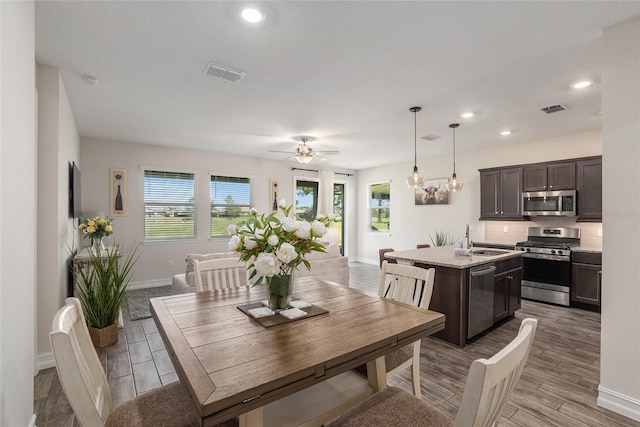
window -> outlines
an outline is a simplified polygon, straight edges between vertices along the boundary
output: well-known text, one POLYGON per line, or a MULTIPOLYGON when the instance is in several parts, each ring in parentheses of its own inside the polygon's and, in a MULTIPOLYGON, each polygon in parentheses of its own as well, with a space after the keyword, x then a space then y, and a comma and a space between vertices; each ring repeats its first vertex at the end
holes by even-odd
POLYGON ((145 212, 144 231, 145 239, 195 238, 196 234, 195 220, 196 204, 196 184, 195 175, 190 173, 144 170, 144 208, 145 212))
POLYGON ((211 237, 228 235, 227 228, 229 224, 239 224, 243 222, 250 213, 251 205, 251 184, 249 178, 217 176, 212 175, 210 183, 211 217, 211 237))
POLYGON ((390 232, 390 182, 383 182, 381 183, 371 184, 368 191, 369 197, 369 219, 370 231, 377 232, 390 232))

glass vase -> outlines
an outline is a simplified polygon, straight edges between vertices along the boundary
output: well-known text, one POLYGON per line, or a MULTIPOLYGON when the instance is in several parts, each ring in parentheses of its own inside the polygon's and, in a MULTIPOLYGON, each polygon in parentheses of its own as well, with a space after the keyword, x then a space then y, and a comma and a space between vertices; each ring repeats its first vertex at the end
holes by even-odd
POLYGON ((293 272, 288 275, 275 275, 267 279, 267 291, 269 308, 276 313, 288 309, 291 301, 292 293, 294 282, 293 272))
POLYGON ((103 242, 101 237, 97 237, 95 238, 91 238, 90 245, 90 250, 97 254, 101 254, 102 253, 106 250, 103 242))

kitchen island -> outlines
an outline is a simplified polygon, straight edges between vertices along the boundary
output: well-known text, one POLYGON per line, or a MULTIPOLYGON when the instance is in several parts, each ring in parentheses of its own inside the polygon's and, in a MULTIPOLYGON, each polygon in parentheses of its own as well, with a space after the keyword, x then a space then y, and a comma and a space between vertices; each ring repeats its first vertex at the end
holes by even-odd
POLYGON ((392 252, 385 254, 386 258, 393 259, 402 264, 409 264, 424 268, 436 268, 433 293, 429 309, 446 314, 446 328, 433 336, 462 347, 466 345, 466 340, 489 328, 494 324, 514 315, 515 311, 520 308, 520 294, 522 270, 521 252, 512 250, 501 250, 486 248, 475 248, 469 256, 455 255, 453 245, 392 252), (493 280, 487 285, 487 278, 492 277, 484 272, 492 274, 493 280), (478 313, 483 313, 482 320, 478 322, 478 313))

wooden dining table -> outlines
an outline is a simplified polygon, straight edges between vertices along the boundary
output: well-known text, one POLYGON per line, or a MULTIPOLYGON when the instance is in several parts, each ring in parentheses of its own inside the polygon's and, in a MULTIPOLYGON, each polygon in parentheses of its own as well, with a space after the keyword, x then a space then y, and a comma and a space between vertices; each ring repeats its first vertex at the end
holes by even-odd
MULTIPOLYGON (((400 303, 338 284, 307 277, 296 280, 293 296, 327 312, 266 327, 237 307, 266 300, 265 286, 178 295, 150 299, 151 312, 179 378, 188 390, 205 426, 213 425, 234 417, 240 417, 240 425, 263 425, 266 408, 307 393, 314 404, 322 399, 314 389, 337 379, 366 363, 368 370, 368 387, 374 392, 386 387, 384 354, 444 329, 446 319, 443 314, 400 303)), ((306 407, 300 400, 280 406, 277 412, 306 407)))

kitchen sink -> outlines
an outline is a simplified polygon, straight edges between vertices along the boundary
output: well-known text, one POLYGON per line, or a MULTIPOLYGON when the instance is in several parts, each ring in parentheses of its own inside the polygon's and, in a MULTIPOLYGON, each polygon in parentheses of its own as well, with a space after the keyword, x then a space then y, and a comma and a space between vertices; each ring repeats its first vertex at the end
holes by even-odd
POLYGON ((506 254, 509 252, 507 251, 491 249, 475 249, 471 251, 473 255, 490 256, 494 256, 506 254))

